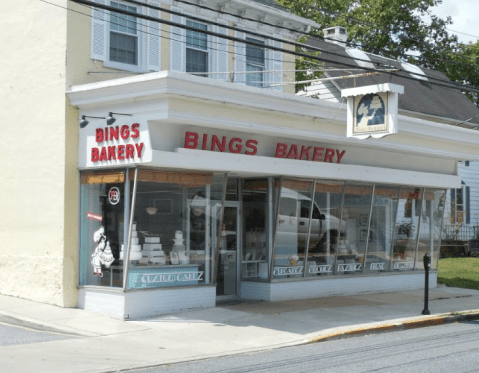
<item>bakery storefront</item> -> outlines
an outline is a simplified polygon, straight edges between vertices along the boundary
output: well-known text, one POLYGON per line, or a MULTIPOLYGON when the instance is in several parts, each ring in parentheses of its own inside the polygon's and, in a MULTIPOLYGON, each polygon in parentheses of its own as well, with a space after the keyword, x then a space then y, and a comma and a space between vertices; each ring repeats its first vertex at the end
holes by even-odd
MULTIPOLYGON (((79 165, 80 179, 79 306, 120 318, 136 318, 183 309, 214 306, 217 300, 236 298, 272 301, 376 291, 420 288, 424 282, 423 256, 427 253, 432 257, 431 285, 435 286, 446 190, 461 183, 456 172, 456 139, 451 140, 449 126, 441 125, 434 141, 421 140, 433 125, 413 118, 404 119, 404 131, 423 125, 423 132, 406 144, 407 136, 373 141, 367 144, 335 133, 338 127, 316 124, 318 134, 313 137, 300 127, 279 126, 277 131, 260 120, 249 127, 241 126, 241 108, 230 107, 224 118, 210 116, 212 125, 180 115, 164 115, 165 110, 177 108, 171 101, 161 115, 152 111, 167 95, 159 98, 148 95, 150 101, 122 104, 107 96, 101 106, 89 106, 88 95, 105 86, 95 82, 95 86, 81 86, 70 93, 70 99, 80 107, 80 114, 98 116, 105 110, 133 114, 129 116, 117 116, 117 121, 108 127, 102 119, 91 119, 87 127, 79 129, 79 165), (438 150, 431 156, 430 145, 438 150), (439 155, 440 147, 449 148, 439 155)), ((306 109, 322 111, 316 100, 288 96, 274 92, 260 93, 271 101, 295 101, 297 113, 289 111, 284 121, 295 115, 305 121, 306 109)), ((334 116, 345 134, 346 112, 337 117, 338 106, 324 105, 324 117, 334 116)), ((234 87, 233 93, 243 94, 249 87, 234 87)))

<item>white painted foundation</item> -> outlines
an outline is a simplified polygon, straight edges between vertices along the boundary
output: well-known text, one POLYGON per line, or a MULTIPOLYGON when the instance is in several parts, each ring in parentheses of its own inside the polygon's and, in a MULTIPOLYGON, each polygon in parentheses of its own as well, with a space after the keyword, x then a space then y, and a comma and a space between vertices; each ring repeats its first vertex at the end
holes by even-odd
MULTIPOLYGON (((351 295, 369 292, 386 292, 410 290, 424 288, 425 277, 424 273, 414 273, 410 274, 396 274, 376 276, 366 276, 325 278, 320 280, 312 280, 308 279, 286 282, 242 282, 240 288, 240 298, 245 299, 272 301, 277 301, 303 299, 333 296, 351 295)), ((429 288, 437 288, 437 273, 432 271, 429 275, 429 288)))
POLYGON ((96 312, 106 316, 118 319, 138 319, 176 312, 191 309, 215 307, 216 297, 216 286, 207 286, 195 287, 150 289, 129 291, 125 292, 118 290, 94 288, 83 288, 79 289, 78 306, 79 308, 96 312))

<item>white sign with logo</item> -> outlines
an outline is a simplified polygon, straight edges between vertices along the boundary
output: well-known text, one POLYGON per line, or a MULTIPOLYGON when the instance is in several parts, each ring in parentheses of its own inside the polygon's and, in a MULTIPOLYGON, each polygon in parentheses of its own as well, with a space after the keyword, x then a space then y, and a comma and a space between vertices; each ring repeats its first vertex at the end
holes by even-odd
POLYGON ((388 83, 342 90, 342 97, 347 97, 348 101, 348 112, 347 137, 353 137, 361 139, 365 139, 369 137, 378 138, 392 134, 397 133, 398 101, 398 95, 404 93, 404 87, 397 85, 388 83))
POLYGON ((79 132, 79 167, 109 167, 117 165, 121 165, 150 162, 152 157, 151 143, 149 135, 148 125, 147 121, 128 117, 128 119, 120 118, 111 126, 106 125, 106 121, 99 119, 92 120, 85 128, 81 128, 79 132))

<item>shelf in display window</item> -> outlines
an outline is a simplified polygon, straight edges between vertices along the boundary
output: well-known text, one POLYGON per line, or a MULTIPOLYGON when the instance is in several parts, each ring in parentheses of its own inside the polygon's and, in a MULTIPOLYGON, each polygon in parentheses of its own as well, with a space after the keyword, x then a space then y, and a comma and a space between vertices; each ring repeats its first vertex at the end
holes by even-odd
POLYGON ((248 260, 246 261, 242 261, 242 263, 266 263, 266 260, 248 260))

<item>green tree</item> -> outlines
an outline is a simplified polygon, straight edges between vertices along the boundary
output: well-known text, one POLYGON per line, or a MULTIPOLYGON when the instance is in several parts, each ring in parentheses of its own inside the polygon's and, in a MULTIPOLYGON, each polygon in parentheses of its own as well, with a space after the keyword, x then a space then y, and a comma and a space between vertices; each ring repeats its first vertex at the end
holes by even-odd
MULTIPOLYGON (((477 44, 471 45, 463 45, 459 44, 456 36, 448 33, 446 28, 453 23, 450 16, 443 20, 432 14, 432 8, 442 3, 442 0, 277 0, 280 4, 294 13, 317 22, 324 28, 335 26, 344 26, 348 31, 348 44, 352 47, 359 47, 364 51, 391 58, 409 62, 419 66, 433 69, 444 72, 451 80, 464 84, 479 85, 478 70, 479 48, 477 44), (430 15, 431 23, 427 24, 423 19, 425 15, 430 15)), ((323 36, 322 30, 313 29, 309 35, 319 37, 323 36)), ((467 92, 468 97, 479 106, 478 96, 467 92)), ((309 62, 303 58, 301 67, 307 66, 309 62)), ((304 75, 298 75, 296 80, 304 80, 304 75)))

